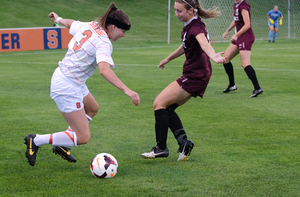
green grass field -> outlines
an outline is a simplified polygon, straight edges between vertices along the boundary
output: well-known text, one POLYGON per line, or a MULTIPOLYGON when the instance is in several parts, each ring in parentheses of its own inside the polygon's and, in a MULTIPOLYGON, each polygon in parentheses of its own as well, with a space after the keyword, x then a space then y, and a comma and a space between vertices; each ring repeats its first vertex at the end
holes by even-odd
MULTIPOLYGON (((150 23, 139 23, 139 13, 134 13, 134 1, 115 1, 117 5, 130 13, 133 19, 141 29, 134 29, 124 38, 114 43, 113 59, 116 65, 114 71, 125 84, 140 95, 141 101, 140 106, 134 106, 130 98, 111 85, 96 72, 87 82, 89 89, 99 104, 99 112, 90 124, 92 138, 88 144, 72 148, 71 152, 77 159, 77 163, 69 163, 53 153, 51 145, 44 145, 38 152, 36 165, 32 167, 28 163, 24 153, 26 148, 23 138, 30 133, 46 134, 65 130, 68 126, 54 102, 49 96, 50 80, 59 60, 63 58, 66 50, 29 51, 25 52, 0 53, 0 145, 1 149, 0 160, 0 196, 136 196, 234 196, 238 197, 261 196, 299 196, 300 190, 300 148, 299 135, 300 115, 299 79, 300 75, 299 63, 300 39, 277 39, 276 43, 256 42, 253 47, 251 64, 255 68, 260 83, 265 93, 256 98, 249 99, 253 89, 252 84, 241 67, 239 57, 233 60, 238 91, 227 94, 222 93, 228 82, 223 66, 213 63, 213 74, 203 99, 192 99, 177 110, 189 137, 195 144, 190 160, 185 162, 178 162, 177 143, 170 131, 168 139, 169 157, 165 159, 146 160, 141 158, 140 154, 151 149, 155 145, 154 118, 152 104, 154 99, 167 85, 181 76, 184 58, 181 57, 168 64, 164 71, 156 67, 159 62, 177 48, 180 43, 180 28, 182 24, 173 20, 175 30, 171 44, 167 45, 164 35, 150 28, 146 35, 150 23), (107 152, 115 156, 119 164, 119 171, 113 179, 95 179, 90 172, 89 166, 93 157, 100 152, 107 152)), ((95 1, 75 1, 72 11, 64 1, 54 1, 53 9, 67 10, 65 15, 85 20, 96 17, 97 7, 102 12, 107 8, 109 1, 102 1, 106 4, 102 10, 98 6, 90 13, 85 10, 85 16, 76 15, 75 11, 92 5, 95 1)), ((50 3, 43 6, 36 1, 28 1, 28 6, 38 4, 33 9, 33 19, 24 18, 22 24, 32 20, 32 26, 52 26, 47 17, 37 17, 38 13, 48 14, 52 10, 50 3)), ((150 10, 165 4, 166 2, 149 4, 150 0, 137 1, 136 6, 150 5, 144 9, 150 10)), ((164 6, 158 11, 156 23, 165 29, 164 20, 160 20, 158 16, 164 16, 164 6)), ((229 43, 217 43, 212 45, 217 52, 225 50, 229 43)), ((19 1, 15 1, 15 9, 26 5, 19 1)), ((14 23, 3 23, 5 28, 16 27, 14 23)), ((7 14, 14 9, 6 7, 7 14)), ((141 16, 143 21, 147 16, 141 16)))

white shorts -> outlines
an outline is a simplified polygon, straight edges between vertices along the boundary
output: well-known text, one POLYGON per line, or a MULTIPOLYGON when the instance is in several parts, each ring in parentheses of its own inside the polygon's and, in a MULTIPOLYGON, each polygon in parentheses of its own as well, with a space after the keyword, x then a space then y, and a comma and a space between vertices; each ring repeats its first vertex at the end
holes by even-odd
POLYGON ((83 98, 88 95, 89 91, 86 85, 86 84, 79 85, 72 82, 66 77, 62 74, 59 67, 54 71, 51 81, 50 93, 50 97, 55 101, 57 106, 61 112, 69 113, 72 112, 77 111, 83 108, 84 106, 83 102, 83 98))

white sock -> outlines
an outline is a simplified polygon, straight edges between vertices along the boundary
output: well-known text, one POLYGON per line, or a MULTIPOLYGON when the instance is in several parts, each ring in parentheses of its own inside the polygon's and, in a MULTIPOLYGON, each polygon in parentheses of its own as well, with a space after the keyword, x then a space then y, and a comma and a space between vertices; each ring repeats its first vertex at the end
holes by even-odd
POLYGON ((65 147, 73 146, 77 146, 77 136, 75 132, 69 131, 63 131, 65 132, 60 132, 52 134, 52 145, 55 146, 67 146, 65 147))
POLYGON ((86 114, 86 116, 89 124, 90 121, 92 121, 92 118, 86 114))
POLYGON ((35 138, 34 137, 33 141, 36 145, 37 146, 43 145, 45 144, 49 144, 50 136, 52 134, 39 135, 38 133, 35 138))
POLYGON ((60 132, 52 134, 40 135, 37 134, 35 138, 33 140, 36 146, 40 146, 46 144, 51 144, 54 146, 77 146, 77 136, 75 132, 71 131, 63 131, 65 132, 60 132))
POLYGON ((70 125, 66 131, 70 131, 73 132, 72 127, 71 129, 70 125))
MULTIPOLYGON (((46 144, 51 144, 54 146, 77 146, 77 136, 75 132, 73 132, 72 128, 69 126, 67 130, 63 132, 60 132, 52 134, 40 135, 36 135, 36 136, 33 141, 38 146, 46 144)), ((92 121, 92 118, 86 114, 86 115, 88 122, 92 121)))

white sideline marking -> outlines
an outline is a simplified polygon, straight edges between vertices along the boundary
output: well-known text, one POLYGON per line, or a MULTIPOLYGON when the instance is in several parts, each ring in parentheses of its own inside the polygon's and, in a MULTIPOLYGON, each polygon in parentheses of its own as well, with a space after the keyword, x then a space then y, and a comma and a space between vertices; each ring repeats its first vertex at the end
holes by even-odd
POLYGON ((257 48, 254 50, 280 50, 291 49, 295 49, 300 48, 300 47, 283 47, 279 48, 257 48))
MULTIPOLYGON (((280 72, 284 71, 295 72, 300 72, 300 70, 290 69, 273 69, 263 68, 259 68, 255 67, 254 70, 270 71, 276 72, 280 71, 280 72)), ((214 67, 212 68, 224 69, 224 67, 214 67)), ((237 68, 233 68, 236 69, 245 69, 241 67, 237 68)))
MULTIPOLYGON (((8 61, 0 61, 0 64, 32 64, 53 65, 58 65, 58 62, 54 63, 55 62, 26 62, 8 61)), ((290 69, 277 69, 259 68, 253 68, 256 70, 268 71, 277 72, 287 71, 290 72, 300 72, 300 70, 290 69)), ((118 66, 126 66, 143 67, 158 67, 158 65, 150 64, 116 64, 116 68, 118 66)), ((182 65, 168 65, 167 67, 175 68, 180 67, 182 67, 182 65)), ((211 68, 220 69, 225 69, 222 67, 218 67, 214 66, 211 68)), ((244 69, 242 68, 233 68, 236 69, 244 69)))
MULTIPOLYGON (((10 53, 8 52, 0 53, 0 57, 12 56, 19 55, 31 55, 48 54, 63 53, 64 55, 67 51, 67 49, 59 51, 56 50, 40 51, 35 51, 29 52, 31 51, 17 52, 10 53)), ((119 50, 123 50, 140 49, 147 49, 164 48, 174 48, 174 50, 180 45, 167 45, 165 46, 159 46, 141 47, 137 47, 119 48, 115 48, 113 49, 114 51, 119 50)))
POLYGON ((51 51, 47 52, 49 51, 45 52, 30 52, 26 51, 28 52, 19 52, 9 53, 5 52, 1 54, 0 53, 0 57, 12 56, 21 55, 32 55, 47 54, 57 53, 61 53, 65 54, 67 52, 65 51, 55 51, 49 52, 51 51))
MULTIPOLYGON (((300 72, 300 70, 290 69, 276 69, 260 68, 254 68, 255 70, 272 71, 277 71, 275 72, 281 71, 279 72, 283 71, 296 72, 300 72)), ((146 67, 146 66, 153 67, 158 67, 158 65, 142 64, 116 64, 116 68, 118 65, 123 66, 139 66, 137 67, 141 66, 146 67)), ((168 65, 165 67, 170 67, 174 68, 179 67, 183 67, 183 65, 168 65)), ((220 67, 214 66, 211 68, 215 69, 214 68, 220 69, 224 69, 224 67, 220 67)), ((233 68, 236 69, 244 69, 241 67, 239 68, 233 68)))
POLYGON ((9 61, 0 61, 0 64, 3 64, 1 63, 6 64, 54 64, 58 65, 58 61, 57 63, 50 62, 44 63, 46 62, 23 62, 9 61))
MULTIPOLYGON (((54 50, 40 51, 35 51, 29 52, 31 51, 17 52, 10 53, 4 52, 5 53, 0 53, 0 57, 10 56, 21 55, 31 55, 48 54, 62 53, 65 54, 67 50, 67 49, 59 51, 54 50)), ((130 47, 122 48, 124 47, 119 48, 115 48, 113 49, 114 51, 118 50, 122 50, 147 49, 164 48, 174 48, 174 50, 180 45, 165 45, 163 46, 158 46, 140 47, 130 47)), ((293 49, 300 48, 300 46, 298 47, 290 47, 272 48, 258 48, 255 50, 278 50, 289 49, 293 49)))

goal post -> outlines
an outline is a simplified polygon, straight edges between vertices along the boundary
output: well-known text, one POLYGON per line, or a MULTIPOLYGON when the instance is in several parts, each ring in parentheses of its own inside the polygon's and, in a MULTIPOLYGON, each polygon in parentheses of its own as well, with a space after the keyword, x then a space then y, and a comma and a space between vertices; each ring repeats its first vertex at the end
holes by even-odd
POLYGON ((170 25, 171 27, 170 23, 171 17, 170 19, 171 15, 171 0, 168 0, 168 44, 170 44, 170 25))

